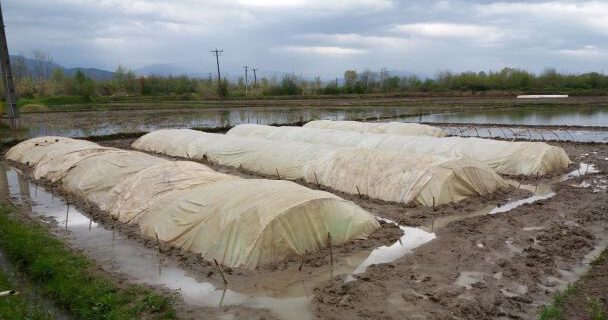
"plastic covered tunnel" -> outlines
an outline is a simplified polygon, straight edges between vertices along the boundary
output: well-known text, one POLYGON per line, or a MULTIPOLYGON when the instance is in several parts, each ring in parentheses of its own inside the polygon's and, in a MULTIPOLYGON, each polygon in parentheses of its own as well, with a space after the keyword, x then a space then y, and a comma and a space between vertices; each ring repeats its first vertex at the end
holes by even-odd
POLYGON ((32 166, 35 178, 55 181, 66 191, 77 195, 124 222, 138 225, 144 235, 199 254, 210 261, 215 259, 227 266, 252 268, 288 257, 318 250, 328 245, 329 234, 333 245, 340 245, 353 239, 364 238, 380 226, 375 218, 353 203, 326 192, 312 190, 289 181, 244 179, 216 172, 200 163, 167 160, 139 152, 102 147, 94 143, 65 138, 43 137, 26 141, 12 148, 7 154, 7 159, 32 166))
POLYGON ((303 126, 309 128, 328 129, 350 131, 354 131, 364 133, 375 133, 394 134, 416 136, 427 136, 442 137, 446 136, 445 132, 439 128, 434 127, 432 126, 414 123, 392 122, 384 123, 349 121, 316 120, 308 122, 303 126))
POLYGON ((465 157, 482 162, 499 173, 513 175, 540 175, 567 168, 571 161, 563 149, 543 142, 513 142, 476 138, 449 137, 441 138, 425 136, 407 136, 403 135, 363 133, 355 131, 320 129, 308 127, 277 127, 249 124, 237 126, 229 131, 227 135, 234 135, 244 137, 313 143, 323 143, 337 146, 371 148, 395 151, 410 154, 425 154, 449 157, 465 157))
POLYGON ((365 148, 344 148, 329 145, 287 141, 277 141, 255 138, 244 138, 232 135, 215 134, 183 129, 166 129, 146 134, 132 144, 135 149, 200 160, 205 159, 218 164, 242 168, 257 174, 289 179, 304 179, 308 182, 323 185, 343 192, 366 195, 372 198, 388 201, 407 203, 414 202, 428 206, 458 201, 472 195, 484 195, 508 186, 494 171, 482 164, 471 160, 428 155, 411 155, 385 150, 372 150, 365 148))

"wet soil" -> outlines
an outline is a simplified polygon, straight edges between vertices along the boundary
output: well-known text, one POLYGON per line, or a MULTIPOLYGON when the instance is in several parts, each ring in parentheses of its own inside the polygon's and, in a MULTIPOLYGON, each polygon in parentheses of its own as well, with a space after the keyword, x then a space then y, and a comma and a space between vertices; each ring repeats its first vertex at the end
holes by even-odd
POLYGON ((593 319, 591 316, 593 307, 592 305, 594 300, 597 301, 596 307, 606 315, 608 311, 608 249, 603 254, 603 258, 596 261, 582 279, 576 283, 574 292, 564 300, 563 315, 563 319, 593 319))
MULTIPOLYGON (((563 289, 568 282, 575 281, 585 269, 581 262, 586 255, 608 238, 608 193, 600 187, 606 184, 608 168, 608 145, 578 144, 561 142, 552 144, 563 146, 574 162, 592 163, 601 173, 569 180, 553 185, 554 197, 519 207, 505 213, 490 215, 484 213, 486 209, 529 196, 529 191, 514 189, 435 208, 381 202, 342 193, 336 194, 355 202, 377 216, 391 219, 405 225, 418 226, 436 233, 437 238, 418 248, 412 253, 389 263, 371 266, 364 272, 354 276, 355 281, 343 282, 344 275, 316 284, 314 290, 312 308, 316 317, 322 319, 450 319, 535 318, 541 306, 549 301, 556 290, 563 289), (590 183, 591 187, 579 187, 584 182, 590 183)), ((261 290, 254 286, 253 278, 274 277, 284 271, 292 276, 302 263, 301 257, 254 270, 226 269, 229 287, 246 291, 261 290)), ((222 282, 217 268, 196 255, 161 245, 161 250, 167 258, 174 259, 199 278, 218 284, 222 282)), ((338 257, 347 255, 357 250, 388 244, 399 238, 402 232, 392 224, 385 225, 368 240, 353 242, 334 249, 334 254, 338 257)), ((56 186, 47 183, 47 187, 62 195, 96 220, 109 226, 116 224, 95 206, 61 192, 56 186)), ((273 319, 268 311, 234 305, 228 312, 230 318, 243 319, 258 318, 273 319)), ((227 311, 214 308, 194 308, 185 305, 180 313, 190 319, 224 317, 227 311)), ((303 274, 329 265, 329 253, 325 250, 303 258, 303 274)), ((155 240, 142 238, 136 228, 117 224, 119 231, 150 247, 156 246, 155 240)), ((204 163, 217 170, 249 178, 260 178, 240 170, 204 163)), ((99 142, 107 146, 129 148, 134 139, 120 139, 99 142)), ((514 177, 525 184, 548 182, 551 177, 514 177)), ((598 288, 608 288, 607 277, 596 277, 598 288)), ((319 189, 315 185, 305 185, 319 189)))
MULTIPOLYGON (((605 245, 608 237, 608 193, 595 185, 605 185, 608 169, 608 146, 600 144, 584 144, 557 142, 552 144, 563 147, 575 163, 568 170, 575 170, 579 162, 592 163, 601 173, 568 180, 554 185, 555 197, 522 206, 508 212, 494 215, 475 214, 486 206, 498 206, 511 200, 530 196, 528 191, 516 189, 483 197, 475 197, 458 203, 432 208, 417 206, 407 206, 362 198, 355 195, 337 194, 355 202, 377 216, 389 218, 409 226, 422 226, 435 232, 438 238, 414 250, 413 254, 405 256, 391 263, 370 266, 365 272, 354 277, 358 280, 346 283, 339 277, 315 288, 312 310, 319 319, 404 319, 429 319, 536 318, 541 306, 549 302, 555 291, 561 290, 570 282, 575 281, 586 268, 582 263, 584 256, 599 245, 605 245), (580 187, 584 180, 593 186, 586 188, 580 187), (451 217, 444 222, 433 226, 433 221, 441 221, 451 217)), ((510 177, 525 184, 541 184, 560 174, 547 177, 510 177)), ((103 141, 107 145, 128 148, 133 140, 103 141)), ((231 168, 224 168, 205 163, 221 171, 255 177, 231 168)), ((594 285, 600 288, 608 287, 605 281, 594 285)))
MULTIPOLYGON (((329 270, 330 260, 334 261, 334 274, 342 272, 348 274, 356 268, 358 259, 363 260, 374 248, 391 245, 402 237, 403 233, 396 224, 379 221, 381 228, 365 239, 354 240, 340 246, 331 248, 331 257, 329 248, 313 253, 308 253, 300 257, 293 257, 287 260, 262 266, 254 270, 222 266, 220 271, 216 265, 203 259, 201 255, 190 252, 162 243, 158 243, 155 239, 142 235, 137 226, 118 223, 106 212, 101 210, 98 206, 70 193, 63 191, 59 184, 43 179, 35 182, 52 193, 65 199, 68 203, 90 217, 94 221, 110 229, 114 229, 124 236, 146 247, 158 250, 163 259, 170 259, 177 262, 188 274, 198 281, 211 283, 217 288, 226 288, 240 293, 281 298, 289 298, 295 284, 313 279, 319 283, 319 278, 328 275, 320 281, 330 280, 331 274, 329 270), (222 272, 229 283, 223 284, 222 272), (355 264, 351 265, 353 259, 355 264)), ((227 316, 231 319, 276 319, 274 315, 267 310, 239 305, 232 305, 224 308, 206 307, 199 307, 182 303, 179 307, 180 319, 199 319, 203 315, 207 318, 215 318, 227 316)), ((128 276, 111 271, 118 268, 112 265, 103 265, 100 272, 109 273, 121 284, 132 281, 128 276)), ((12 166, 17 168, 31 179, 31 167, 11 162, 12 166)), ((61 227, 53 229, 59 237, 67 235, 61 227)), ((153 287, 163 294, 175 294, 162 287, 153 287)), ((22 212, 27 212, 26 205, 22 212)), ((55 221, 48 221, 56 225, 55 221)))

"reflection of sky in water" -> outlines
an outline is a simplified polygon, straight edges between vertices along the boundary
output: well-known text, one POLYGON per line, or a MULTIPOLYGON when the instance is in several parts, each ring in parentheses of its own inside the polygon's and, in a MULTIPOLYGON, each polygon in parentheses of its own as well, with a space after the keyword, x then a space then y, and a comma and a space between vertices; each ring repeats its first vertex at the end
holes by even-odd
POLYGON ((351 106, 347 107, 268 107, 220 109, 215 108, 184 110, 128 110, 62 113, 22 114, 21 124, 27 128, 17 135, 18 139, 47 135, 55 135, 75 137, 95 136, 122 133, 147 132, 163 128, 207 128, 232 126, 244 123, 269 124, 286 124, 317 119, 343 120, 362 119, 389 121, 455 123, 475 123, 545 125, 608 126, 608 110, 599 108, 531 107, 521 107, 450 113, 435 113, 430 115, 414 116, 409 115, 433 111, 419 106, 351 106))
POLYGON ((239 292, 229 289, 223 290, 208 282, 199 282, 174 262, 160 257, 155 250, 141 246, 118 233, 99 225, 60 198, 33 184, 17 171, 0 161, 0 193, 4 196, 10 196, 12 201, 23 204, 32 216, 48 217, 57 222, 60 228, 65 228, 69 233, 69 241, 75 246, 82 249, 105 268, 127 275, 136 282, 163 286, 172 290, 179 290, 187 303, 199 306, 218 307, 233 305, 243 305, 254 308, 268 309, 279 318, 289 320, 306 320, 314 318, 310 309, 310 294, 315 286, 325 282, 333 276, 364 272, 369 265, 394 261, 410 252, 416 247, 434 238, 434 234, 413 228, 401 227, 405 232, 401 240, 389 246, 382 246, 373 250, 369 249, 362 249, 345 256, 336 257, 332 270, 329 265, 316 269, 312 272, 291 270, 282 273, 277 271, 256 283, 254 289, 239 292))
POLYGON ((75 137, 80 137, 104 135, 120 133, 146 132, 164 128, 207 128, 232 126, 244 123, 269 124, 282 124, 321 119, 341 120, 367 118, 390 117, 399 117, 405 114, 413 114, 418 113, 417 108, 403 107, 373 107, 325 108, 274 108, 258 107, 258 108, 210 109, 182 110, 142 110, 132 111, 124 110, 114 111, 58 113, 22 114, 21 124, 27 127, 21 138, 49 135, 57 135, 75 137))
MULTIPOLYGON (((585 126, 603 126, 608 127, 608 109, 598 108, 570 108, 545 106, 532 108, 526 107, 516 107, 505 109, 500 109, 477 111, 424 115, 420 118, 422 122, 439 123, 468 123, 491 124, 544 125, 562 125, 585 126)), ((405 117, 402 121, 418 121, 419 117, 405 117)))
POLYGON ((571 130, 559 128, 558 129, 534 128, 530 127, 520 128, 498 127, 492 127, 483 125, 479 126, 451 125, 453 126, 442 126, 442 128, 448 135, 455 136, 470 137, 493 138, 500 138, 510 140, 516 139, 534 141, 563 141, 586 142, 600 142, 604 143, 608 142, 608 131, 604 130, 571 130))

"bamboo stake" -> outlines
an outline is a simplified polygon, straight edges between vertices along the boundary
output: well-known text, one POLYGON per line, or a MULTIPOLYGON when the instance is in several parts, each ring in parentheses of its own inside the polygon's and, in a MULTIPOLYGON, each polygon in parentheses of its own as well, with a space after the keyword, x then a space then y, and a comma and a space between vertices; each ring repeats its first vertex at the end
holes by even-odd
POLYGON ((155 237, 158 251, 160 253, 162 253, 162 250, 160 241, 157 233, 155 233, 155 237))
POLYGON ((333 271, 333 256, 332 239, 331 234, 332 233, 328 232, 328 243, 330 255, 330 266, 333 271))
POLYGON ((66 231, 68 229, 68 225, 69 211, 69 206, 70 206, 69 202, 66 202, 67 206, 66 211, 65 227, 66 231))
POLYGON ((228 285, 228 283, 226 279, 222 269, 216 259, 213 259, 214 262, 216 266, 219 271, 225 285, 228 285))

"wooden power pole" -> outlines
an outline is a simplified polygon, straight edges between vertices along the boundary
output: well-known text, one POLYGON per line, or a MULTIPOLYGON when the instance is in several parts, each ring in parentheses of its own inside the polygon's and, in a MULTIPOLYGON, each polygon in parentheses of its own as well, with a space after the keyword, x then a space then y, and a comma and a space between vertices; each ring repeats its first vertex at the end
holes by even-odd
POLYGON ((0 4, 0 65, 2 73, 2 78, 5 89, 6 113, 10 120, 11 127, 16 128, 18 123, 17 120, 19 116, 17 106, 15 87, 12 71, 10 63, 10 59, 6 37, 2 10, 0 4))
POLYGON ((245 71, 245 86, 246 92, 245 90, 245 95, 247 95, 248 89, 248 74, 249 66, 245 66, 243 67, 245 71))
POLYGON ((254 85, 257 89, 257 78, 256 71, 260 69, 256 68, 252 68, 254 75, 254 85))

